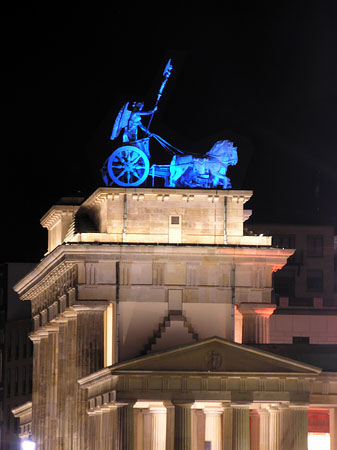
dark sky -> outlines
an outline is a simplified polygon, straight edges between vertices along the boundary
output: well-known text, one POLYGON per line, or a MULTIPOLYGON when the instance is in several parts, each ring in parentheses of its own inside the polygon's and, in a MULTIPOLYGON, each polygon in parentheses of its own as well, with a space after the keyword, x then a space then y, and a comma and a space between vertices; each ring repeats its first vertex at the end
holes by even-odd
MULTIPOLYGON (((238 147, 239 163, 228 171, 235 189, 254 189, 254 196, 247 206, 253 209, 255 222, 321 223, 337 225, 336 194, 337 148, 337 4, 335 0, 301 1, 277 2, 222 2, 221 10, 208 13, 201 9, 192 13, 182 6, 180 11, 154 11, 151 19, 143 10, 87 6, 49 9, 19 8, 5 11, 1 18, 3 79, 2 86, 2 166, 1 261, 38 261, 46 250, 48 236, 38 223, 43 214, 61 197, 80 193, 86 196, 102 185, 99 169, 111 152, 110 132, 116 115, 126 100, 144 100, 148 109, 153 106, 166 62, 171 57, 174 66, 150 129, 183 150, 204 153, 219 139, 231 139, 238 147)), ((153 143, 151 163, 167 163, 169 156, 153 143)))

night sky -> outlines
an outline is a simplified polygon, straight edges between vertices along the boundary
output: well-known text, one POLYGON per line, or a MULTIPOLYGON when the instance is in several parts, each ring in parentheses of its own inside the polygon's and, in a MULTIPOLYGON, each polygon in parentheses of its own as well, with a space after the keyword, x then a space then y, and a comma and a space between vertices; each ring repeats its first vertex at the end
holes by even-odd
MULTIPOLYGON (((99 170, 113 149, 109 137, 116 114, 126 101, 144 100, 147 109, 153 107, 167 60, 172 57, 173 69, 150 129, 182 150, 204 154, 218 139, 232 140, 238 148, 239 163, 228 171, 234 189, 254 189, 254 198, 246 205, 253 210, 253 222, 313 223, 337 226, 337 182, 337 1, 302 1, 280 2, 222 2, 222 9, 208 14, 201 8, 193 13, 183 6, 174 15, 168 6, 150 18, 140 9, 87 6, 40 10, 29 7, 4 11, 1 18, 2 48, 2 138, 1 261, 39 261, 47 249, 47 233, 39 224, 40 218, 60 197, 78 195, 87 196, 103 184, 99 170)), ((169 163, 170 155, 151 141, 151 163, 169 163)))

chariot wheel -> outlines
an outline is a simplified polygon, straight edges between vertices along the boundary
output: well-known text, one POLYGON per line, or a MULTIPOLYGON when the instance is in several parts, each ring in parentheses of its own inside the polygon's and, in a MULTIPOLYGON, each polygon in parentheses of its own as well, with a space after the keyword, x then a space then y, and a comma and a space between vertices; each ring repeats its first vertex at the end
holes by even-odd
POLYGON ((149 174, 150 164, 147 155, 140 149, 131 145, 127 145, 120 147, 113 152, 108 159, 107 166, 108 172, 110 177, 114 183, 120 186, 139 186, 146 180, 149 174))

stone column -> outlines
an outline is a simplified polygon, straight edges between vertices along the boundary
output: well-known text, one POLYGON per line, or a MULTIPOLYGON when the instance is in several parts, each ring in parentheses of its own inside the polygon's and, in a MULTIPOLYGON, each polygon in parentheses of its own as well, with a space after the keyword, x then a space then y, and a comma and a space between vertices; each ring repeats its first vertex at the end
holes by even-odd
POLYGON ((138 408, 134 408, 133 413, 134 411, 134 427, 135 445, 135 449, 133 450, 143 450, 144 444, 144 419, 143 410, 138 408))
POLYGON ((291 430, 293 425, 291 419, 291 412, 288 405, 286 404, 282 404, 279 406, 280 414, 280 450, 289 450, 289 448, 292 448, 292 443, 290 430, 291 430))
POLYGON ((102 418, 102 432, 104 441, 104 445, 103 450, 117 450, 117 422, 116 418, 117 412, 117 407, 112 403, 107 403, 102 406, 103 417, 102 418))
POLYGON ((166 410, 162 408, 150 408, 144 412, 144 448, 151 450, 166 450, 166 410))
POLYGON ((174 434, 174 450, 191 450, 191 410, 192 402, 173 402, 175 409, 174 434))
POLYGON ((258 409, 258 413, 260 418, 259 430, 259 434, 260 438, 259 439, 260 444, 259 450, 269 450, 269 413, 267 409, 263 408, 264 409, 258 409))
POLYGON ((38 384, 39 382, 38 391, 38 400, 37 404, 32 407, 38 407, 38 414, 37 421, 38 419, 37 429, 38 431, 36 440, 38 448, 47 448, 47 425, 49 417, 47 410, 48 407, 47 402, 48 378, 48 370, 49 366, 48 361, 48 351, 51 351, 48 347, 48 333, 44 328, 40 328, 37 332, 41 338, 40 344, 39 373, 38 384))
POLYGON ((329 408, 329 424, 330 438, 330 442, 331 450, 337 450, 337 408, 329 408))
POLYGON ((133 411, 133 407, 134 403, 130 403, 125 405, 120 405, 118 409, 118 427, 119 425, 118 434, 118 450, 134 450, 134 432, 133 411))
POLYGON ((278 407, 272 406, 268 408, 269 412, 269 450, 280 450, 280 411, 278 407))
POLYGON ((250 434, 249 411, 249 405, 232 405, 233 411, 233 441, 232 450, 250 450, 250 434))
POLYGON ((303 405, 303 406, 291 406, 291 418, 292 426, 293 434, 292 432, 293 447, 292 445, 293 450, 307 450, 308 421, 308 407, 303 405))
POLYGON ((35 442, 38 442, 39 438, 39 379, 41 351, 41 337, 35 332, 29 336, 31 341, 33 342, 33 363, 32 386, 32 406, 33 404, 32 413, 32 436, 35 442))
POLYGON ((238 309, 242 316, 242 343, 247 344, 264 344, 270 342, 269 322, 270 316, 276 308, 276 305, 268 303, 242 303, 238 305, 238 309))
POLYGON ((47 324, 45 328, 48 333, 48 346, 47 365, 48 363, 47 380, 48 378, 46 400, 47 404, 46 411, 46 428, 47 449, 54 449, 57 445, 57 428, 58 424, 57 409, 58 376, 58 342, 59 328, 57 324, 53 322, 47 324))
POLYGON ((205 441, 211 442, 211 450, 221 450, 222 446, 222 416, 223 410, 219 408, 207 408, 207 407, 203 410, 205 414, 205 441))
POLYGON ((223 450, 232 449, 232 445, 233 425, 233 410, 230 404, 224 404, 223 407, 223 425, 222 423, 223 430, 222 434, 223 438, 223 450))

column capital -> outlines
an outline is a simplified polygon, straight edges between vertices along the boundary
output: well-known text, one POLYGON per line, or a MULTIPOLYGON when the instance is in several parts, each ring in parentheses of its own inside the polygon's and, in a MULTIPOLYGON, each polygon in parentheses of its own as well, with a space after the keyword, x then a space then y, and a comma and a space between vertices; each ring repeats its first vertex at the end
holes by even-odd
POLYGON ((309 409, 310 405, 308 404, 290 404, 289 407, 290 408, 294 410, 301 410, 305 411, 309 409))
POLYGON ((250 314, 264 316, 264 317, 268 317, 273 313, 276 308, 276 304, 268 303, 255 303, 245 302, 237 305, 238 307, 239 312, 244 315, 250 314))
POLYGON ((59 324, 57 322, 53 321, 52 321, 45 325, 44 330, 45 328, 48 332, 49 333, 58 333, 59 331, 59 324))
POLYGON ((203 412, 206 414, 222 414, 224 410, 224 408, 219 406, 215 407, 211 407, 207 406, 208 407, 203 408, 203 412))
POLYGON ((187 408, 191 409, 194 403, 194 400, 175 400, 171 400, 172 406, 176 407, 187 408))

